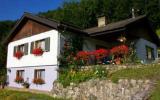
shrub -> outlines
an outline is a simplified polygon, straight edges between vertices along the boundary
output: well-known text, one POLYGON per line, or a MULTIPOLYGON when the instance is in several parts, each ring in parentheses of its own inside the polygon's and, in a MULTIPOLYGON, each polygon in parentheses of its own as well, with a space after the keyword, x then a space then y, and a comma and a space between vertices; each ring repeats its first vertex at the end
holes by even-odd
POLYGON ((128 46, 124 45, 118 45, 120 46, 116 46, 111 49, 111 53, 116 56, 123 55, 124 55, 128 54, 129 50, 128 46))
POLYGON ((6 68, 1 68, 0 71, 0 84, 2 87, 3 89, 6 84, 7 75, 6 74, 6 68))
POLYGON ((88 64, 90 53, 86 51, 79 51, 76 56, 77 59, 80 63, 80 61, 84 64, 88 64))
POLYGON ((97 59, 101 59, 109 55, 109 50, 103 49, 97 49, 99 50, 95 50, 93 53, 93 54, 96 58, 97 59))
POLYGON ((58 81, 65 87, 70 85, 70 83, 74 83, 77 84, 88 80, 94 78, 103 78, 107 77, 107 73, 108 74, 105 68, 100 67, 102 66, 98 66, 96 67, 92 68, 94 69, 81 71, 80 70, 76 71, 66 69, 62 71, 61 71, 58 81))

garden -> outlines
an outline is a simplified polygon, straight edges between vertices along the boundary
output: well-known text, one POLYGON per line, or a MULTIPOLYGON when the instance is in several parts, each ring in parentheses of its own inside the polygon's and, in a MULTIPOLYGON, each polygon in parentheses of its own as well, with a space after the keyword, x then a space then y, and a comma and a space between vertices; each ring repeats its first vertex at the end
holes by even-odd
POLYGON ((59 58, 60 64, 60 68, 59 70, 60 76, 58 80, 65 87, 69 85, 72 83, 78 84, 78 83, 86 81, 90 79, 97 78, 103 79, 107 77, 108 73, 108 71, 103 67, 100 66, 105 65, 114 65, 127 64, 131 64, 140 63, 140 61, 137 57, 133 45, 129 45, 125 44, 126 43, 122 41, 120 44, 109 49, 107 49, 101 48, 96 50, 90 51, 83 51, 81 47, 82 47, 82 38, 77 37, 73 37, 70 39, 65 41, 64 45, 63 52, 61 52, 61 56, 59 58), (88 66, 94 66, 89 70, 82 70, 82 67, 86 67, 88 66))

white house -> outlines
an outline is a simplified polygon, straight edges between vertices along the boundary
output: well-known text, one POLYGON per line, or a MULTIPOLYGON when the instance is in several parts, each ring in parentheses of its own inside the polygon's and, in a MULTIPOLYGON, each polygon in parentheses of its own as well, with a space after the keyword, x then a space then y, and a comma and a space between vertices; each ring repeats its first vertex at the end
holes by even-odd
POLYGON ((145 61, 152 60, 158 57, 157 48, 160 42, 155 33, 151 29, 147 21, 146 16, 142 16, 135 18, 133 18, 122 21, 116 23, 106 24, 104 20, 99 20, 99 24, 98 27, 91 28, 83 30, 81 30, 74 26, 69 24, 47 19, 32 15, 28 13, 25 13, 12 30, 10 34, 6 39, 5 44, 8 45, 7 64, 7 71, 9 86, 14 87, 23 88, 21 81, 27 81, 30 85, 29 89, 34 89, 38 90, 49 91, 53 88, 53 82, 57 79, 58 75, 58 71, 59 66, 58 57, 63 46, 65 39, 70 38, 70 36, 75 34, 83 37, 83 43, 82 50, 94 50, 98 48, 104 47, 105 48, 109 48, 117 44, 118 44, 117 38, 123 34, 127 38, 129 42, 135 42, 135 45, 137 52, 138 57, 145 61), (71 33, 64 36, 63 31, 67 31, 71 33), (41 50, 33 52, 36 48, 41 48, 41 50), (138 25, 142 26, 144 27, 139 27, 138 25), (39 52, 41 54, 35 54, 39 52))

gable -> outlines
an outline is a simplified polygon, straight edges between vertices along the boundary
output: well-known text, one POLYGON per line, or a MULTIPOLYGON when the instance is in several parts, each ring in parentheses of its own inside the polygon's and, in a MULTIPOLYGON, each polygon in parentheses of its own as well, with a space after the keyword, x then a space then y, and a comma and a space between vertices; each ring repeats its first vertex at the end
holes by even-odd
POLYGON ((24 38, 34 35, 44 32, 51 30, 52 28, 48 26, 42 24, 32 20, 28 19, 28 20, 24 22, 24 23, 20 28, 19 30, 14 33, 17 34, 13 37, 11 41, 14 41, 24 38))

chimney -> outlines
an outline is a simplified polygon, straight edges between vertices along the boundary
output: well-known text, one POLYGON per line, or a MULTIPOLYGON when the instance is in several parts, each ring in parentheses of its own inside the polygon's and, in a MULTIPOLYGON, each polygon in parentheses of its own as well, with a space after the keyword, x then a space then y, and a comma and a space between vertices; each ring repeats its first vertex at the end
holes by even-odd
POLYGON ((107 22, 106 17, 105 16, 102 16, 97 18, 98 20, 98 27, 102 27, 106 26, 107 22))

